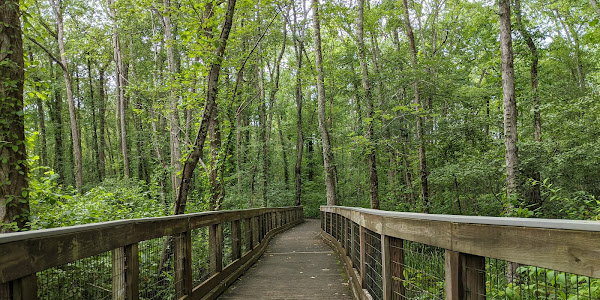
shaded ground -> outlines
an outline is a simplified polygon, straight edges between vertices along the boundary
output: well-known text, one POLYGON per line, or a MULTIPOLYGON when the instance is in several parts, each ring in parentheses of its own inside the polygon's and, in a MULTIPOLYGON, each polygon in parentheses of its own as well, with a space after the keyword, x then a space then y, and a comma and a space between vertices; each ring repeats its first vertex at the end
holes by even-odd
POLYGON ((320 230, 320 220, 307 219, 306 222, 278 235, 272 240, 263 256, 219 298, 224 300, 237 299, 352 299, 351 292, 344 274, 334 253, 322 240, 318 235, 320 230))

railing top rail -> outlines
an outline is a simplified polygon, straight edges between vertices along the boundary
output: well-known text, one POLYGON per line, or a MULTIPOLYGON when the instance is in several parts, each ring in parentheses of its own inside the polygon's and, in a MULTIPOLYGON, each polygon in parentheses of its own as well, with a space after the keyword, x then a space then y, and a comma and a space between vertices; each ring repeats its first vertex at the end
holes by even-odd
POLYGON ((265 208, 258 208, 234 210, 211 211, 168 216, 118 220, 78 225, 28 231, 9 233, 0 233, 0 245, 12 242, 38 238, 49 238, 53 236, 60 236, 68 234, 73 234, 93 231, 102 229, 113 228, 129 225, 141 225, 153 223, 158 223, 174 221, 182 221, 194 219, 201 219, 213 216, 220 216, 234 218, 239 215, 242 219, 250 216, 254 213, 258 214, 266 212, 292 209, 298 207, 291 206, 289 207, 265 208))
POLYGON ((434 246, 453 251, 504 260, 526 265, 541 267, 593 277, 600 278, 600 222, 590 221, 508 218, 440 215, 394 212, 360 208, 333 206, 321 206, 321 211, 333 213, 343 216, 368 229, 384 235, 434 246))
POLYGON ((301 206, 278 208, 263 208, 196 213, 162 217, 124 220, 32 231, 4 234, 0 235, 0 283, 6 282, 56 266, 71 262, 142 241, 166 236, 170 236, 201 227, 255 217, 268 213, 301 210, 301 206))
POLYGON ((559 219, 526 218, 508 217, 469 216, 461 215, 427 214, 422 213, 400 212, 385 211, 373 209, 352 207, 336 206, 321 206, 321 211, 332 211, 332 209, 340 209, 359 212, 384 217, 434 221, 457 223, 472 224, 506 226, 536 228, 540 228, 566 230, 589 231, 600 232, 600 221, 571 220, 559 219))

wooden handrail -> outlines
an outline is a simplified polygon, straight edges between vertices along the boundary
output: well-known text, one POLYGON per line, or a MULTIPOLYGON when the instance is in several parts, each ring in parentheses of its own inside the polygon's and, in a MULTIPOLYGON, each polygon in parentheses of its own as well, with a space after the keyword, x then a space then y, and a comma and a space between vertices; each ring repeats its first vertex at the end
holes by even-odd
MULTIPOLYGON (((119 288, 126 288, 128 293, 137 294, 137 283, 132 286, 131 278, 138 276, 138 242, 168 236, 174 237, 174 254, 178 262, 175 266, 174 276, 177 280, 177 299, 195 295, 188 299, 200 299, 207 294, 216 295, 214 290, 218 287, 222 290, 221 281, 233 274, 241 274, 240 269, 249 266, 263 251, 270 238, 276 233, 302 222, 302 207, 284 207, 280 208, 266 208, 196 213, 164 217, 124 220, 16 233, 0 234, 0 284, 11 284, 13 289, 35 288, 35 273, 109 251, 118 251, 121 262, 113 261, 113 273, 115 264, 120 264, 123 269, 120 274, 130 278, 126 287, 121 281, 119 288), (191 230, 203 227, 210 227, 211 269, 212 276, 208 281, 213 280, 211 284, 204 283, 192 291, 191 276, 191 230), (222 269, 223 250, 221 246, 223 239, 221 225, 226 222, 232 222, 232 263, 226 268, 222 269), (242 233, 245 237, 246 253, 242 253, 242 233), (245 232, 241 232, 241 221, 247 224, 245 232)), ((23 298, 18 292, 13 292, 11 299, 23 298)), ((113 292, 113 298, 119 298, 113 292)), ((34 295, 29 292, 29 299, 34 295)), ((135 295, 130 299, 138 299, 135 295)))
MULTIPOLYGON (((344 243, 339 243, 334 235, 339 217, 359 225, 361 249, 363 241, 363 229, 367 229, 381 236, 382 269, 389 270, 389 262, 385 261, 390 251, 388 238, 392 237, 401 241, 406 240, 446 249, 446 289, 450 299, 456 299, 451 296, 459 297, 460 293, 453 293, 452 285, 456 291, 463 282, 458 282, 471 275, 465 273, 469 265, 485 268, 485 257, 597 278, 600 278, 600 222, 594 221, 508 218, 440 215, 394 212, 360 208, 333 206, 321 206, 321 214, 331 214, 329 225, 325 220, 323 224, 332 234, 330 239, 337 246, 340 253, 347 255, 344 243)), ((348 274, 364 277, 361 270, 363 261, 360 266, 354 266, 359 274, 348 274)), ((382 274, 384 288, 390 288, 384 279, 389 274, 382 274)), ((348 229, 346 223, 342 221, 342 232, 348 229)), ((364 280, 359 277, 356 281, 361 285, 364 280)), ((384 295, 390 294, 384 290, 384 295)), ((478 279, 473 281, 482 282, 478 279)))

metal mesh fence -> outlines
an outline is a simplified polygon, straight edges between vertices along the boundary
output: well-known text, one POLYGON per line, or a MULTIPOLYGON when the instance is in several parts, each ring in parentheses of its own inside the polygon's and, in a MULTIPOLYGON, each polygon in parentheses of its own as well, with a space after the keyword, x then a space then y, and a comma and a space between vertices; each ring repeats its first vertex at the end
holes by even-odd
POLYGON ((383 299, 382 269, 381 258, 381 236, 367 229, 364 229, 365 235, 365 284, 366 288, 375 300, 383 299))
POLYGON ((352 250, 352 229, 353 223, 350 219, 346 219, 347 222, 346 227, 347 232, 346 233, 347 245, 348 249, 346 249, 349 256, 351 256, 352 250))
POLYGON ((526 299, 554 299, 585 300, 600 299, 600 279, 542 268, 532 266, 520 265, 502 260, 487 258, 485 260, 485 270, 474 270, 480 273, 485 272, 485 288, 488 299, 513 299, 517 300, 526 299))
POLYGON ((49 269, 37 273, 38 285, 38 299, 56 300, 71 299, 112 299, 112 255, 110 251, 104 253, 49 269))
POLYGON ((140 269, 140 299, 170 299, 175 298, 175 281, 173 269, 174 265, 174 255, 173 250, 174 242, 172 237, 164 237, 143 241, 139 243, 140 269))
POLYGON ((331 222, 330 219, 331 217, 331 213, 326 212, 325 215, 325 232, 329 234, 331 234, 330 227, 331 222))
POLYGON ((209 246, 209 231, 208 227, 200 227, 202 228, 193 229, 191 237, 192 249, 192 278, 193 286, 196 286, 200 284, 210 277, 210 273, 209 246))
POLYGON ((440 248, 410 241, 406 241, 400 242, 400 239, 391 238, 391 252, 400 254, 399 256, 403 253, 404 257, 397 257, 392 256, 391 266, 393 274, 393 299, 445 299, 445 250, 440 248), (396 273, 403 272, 400 274, 396 273))

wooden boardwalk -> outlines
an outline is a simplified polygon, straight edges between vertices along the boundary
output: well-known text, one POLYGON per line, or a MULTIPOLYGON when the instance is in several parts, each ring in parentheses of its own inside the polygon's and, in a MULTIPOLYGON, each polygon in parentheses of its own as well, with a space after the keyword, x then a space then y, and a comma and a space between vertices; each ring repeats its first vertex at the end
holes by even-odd
POLYGON ((234 299, 352 299, 351 292, 348 286, 348 281, 333 251, 322 240, 319 236, 320 228, 319 220, 307 219, 304 223, 278 235, 271 241, 263 257, 228 289, 219 299, 227 300, 234 299))

